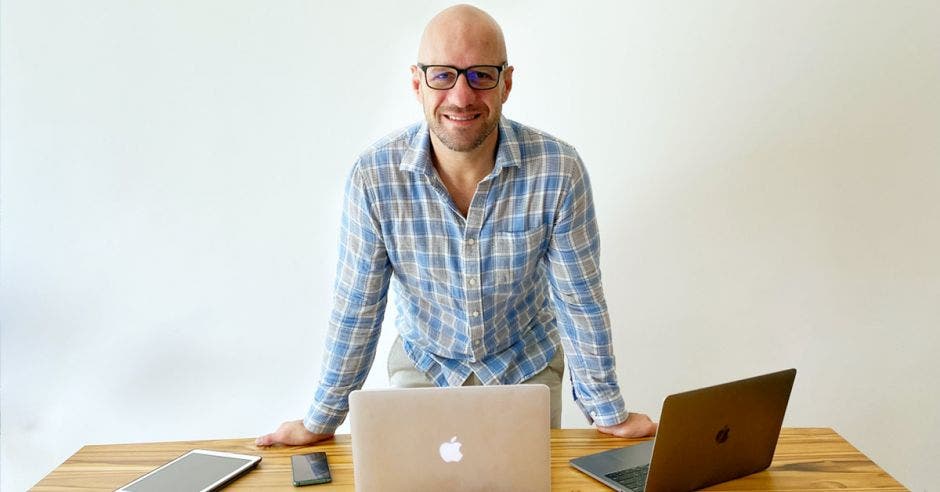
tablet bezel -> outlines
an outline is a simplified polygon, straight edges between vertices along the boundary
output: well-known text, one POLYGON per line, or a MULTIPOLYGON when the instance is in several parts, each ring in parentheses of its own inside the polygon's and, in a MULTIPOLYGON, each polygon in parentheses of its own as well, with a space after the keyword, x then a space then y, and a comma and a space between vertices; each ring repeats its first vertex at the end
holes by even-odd
POLYGON ((262 460, 261 456, 239 454, 226 452, 200 449, 193 449, 164 464, 131 482, 120 487, 114 492, 133 492, 126 489, 149 478, 157 473, 192 454, 200 454, 221 457, 240 459, 245 461, 241 466, 200 491, 201 492, 209 492, 215 490, 243 474, 255 466, 262 460))

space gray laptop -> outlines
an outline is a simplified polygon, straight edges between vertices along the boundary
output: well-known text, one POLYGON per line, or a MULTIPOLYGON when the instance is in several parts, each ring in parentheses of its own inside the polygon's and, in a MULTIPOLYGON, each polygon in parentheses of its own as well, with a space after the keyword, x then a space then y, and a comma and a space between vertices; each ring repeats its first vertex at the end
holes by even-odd
POLYGON ((551 486, 550 463, 550 411, 549 388, 544 385, 507 385, 436 388, 365 390, 351 392, 349 401, 355 486, 360 491, 472 490, 549 491, 551 486))
POLYGON ((771 464, 796 373, 795 368, 669 396, 664 401, 656 440, 573 459, 571 465, 616 490, 625 491, 691 491, 761 471, 771 464))

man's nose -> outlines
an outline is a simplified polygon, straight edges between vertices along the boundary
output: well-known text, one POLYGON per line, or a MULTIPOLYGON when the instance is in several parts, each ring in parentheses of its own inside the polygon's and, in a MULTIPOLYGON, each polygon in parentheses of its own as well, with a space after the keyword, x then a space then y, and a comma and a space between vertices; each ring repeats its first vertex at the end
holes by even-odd
POLYGON ((450 103, 459 107, 464 107, 469 105, 476 99, 476 91, 470 87, 465 73, 459 75, 457 80, 455 86, 448 91, 448 100, 450 103))

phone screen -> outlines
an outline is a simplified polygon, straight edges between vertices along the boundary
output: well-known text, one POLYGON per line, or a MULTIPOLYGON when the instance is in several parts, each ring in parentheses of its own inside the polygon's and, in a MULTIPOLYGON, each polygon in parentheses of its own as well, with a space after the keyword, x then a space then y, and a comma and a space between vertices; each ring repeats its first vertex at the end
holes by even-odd
POLYGON ((316 452, 308 454, 291 456, 293 482, 295 486, 299 486, 326 483, 331 481, 331 476, 327 460, 327 455, 323 452, 316 452))

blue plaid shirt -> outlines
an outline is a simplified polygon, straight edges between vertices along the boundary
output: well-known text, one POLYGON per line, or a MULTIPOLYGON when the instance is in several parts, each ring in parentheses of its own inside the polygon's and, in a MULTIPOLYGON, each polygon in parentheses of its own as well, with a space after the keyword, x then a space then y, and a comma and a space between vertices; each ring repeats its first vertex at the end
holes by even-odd
POLYGON ((427 123, 417 124, 377 142, 361 155, 351 171, 346 190, 334 300, 319 386, 303 424, 312 432, 331 433, 346 417, 349 393, 363 385, 375 356, 391 278, 397 301, 397 325, 408 357, 438 386, 460 386, 473 371, 484 384, 517 384, 544 370, 562 342, 567 359, 575 399, 591 422, 612 426, 626 420, 627 412, 617 382, 608 316, 599 267, 599 241, 589 179, 575 148, 547 134, 504 118, 500 119, 497 155, 493 171, 480 182, 465 217, 459 212, 432 165, 430 136, 427 123))

